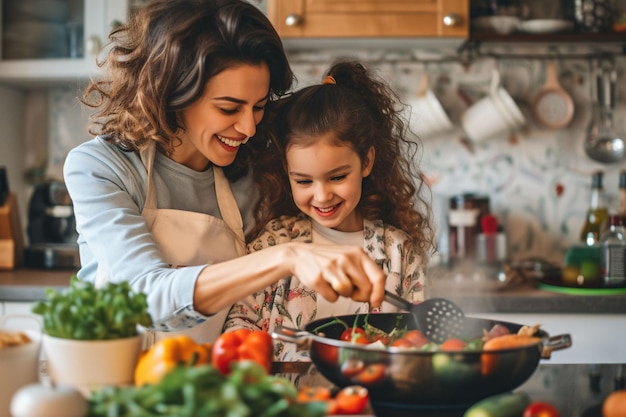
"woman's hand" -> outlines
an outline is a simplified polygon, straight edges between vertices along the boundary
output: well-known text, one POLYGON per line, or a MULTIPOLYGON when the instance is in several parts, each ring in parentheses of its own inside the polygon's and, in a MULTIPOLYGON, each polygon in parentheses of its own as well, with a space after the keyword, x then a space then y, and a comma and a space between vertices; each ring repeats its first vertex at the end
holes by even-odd
POLYGON ((339 295, 351 298, 356 301, 369 302, 372 308, 379 307, 384 297, 385 276, 383 272, 360 247, 291 243, 295 258, 293 274, 306 285, 316 291, 329 301, 336 301, 339 295))

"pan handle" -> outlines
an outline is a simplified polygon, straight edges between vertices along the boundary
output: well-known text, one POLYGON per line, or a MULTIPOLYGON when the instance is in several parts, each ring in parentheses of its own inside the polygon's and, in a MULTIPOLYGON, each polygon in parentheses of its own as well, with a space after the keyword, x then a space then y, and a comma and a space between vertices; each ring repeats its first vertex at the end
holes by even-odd
POLYGON ((551 353, 556 350, 559 350, 571 347, 572 341, 570 334, 563 334, 550 337, 544 342, 541 354, 541 359, 548 359, 551 357, 551 353))
POLYGON ((313 339, 312 334, 306 331, 301 330, 288 327, 284 326, 277 326, 272 333, 272 337, 276 339, 291 343, 295 343, 298 350, 304 349, 308 349, 313 339))

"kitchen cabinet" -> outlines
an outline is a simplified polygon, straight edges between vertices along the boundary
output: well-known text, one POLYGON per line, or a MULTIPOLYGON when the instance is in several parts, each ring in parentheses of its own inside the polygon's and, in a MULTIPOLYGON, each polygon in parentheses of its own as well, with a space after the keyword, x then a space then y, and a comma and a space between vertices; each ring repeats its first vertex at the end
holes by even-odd
POLYGON ((268 16, 281 36, 286 39, 293 38, 347 38, 370 37, 383 38, 406 37, 448 37, 465 38, 468 33, 469 13, 468 0, 268 0, 268 16))
MULTIPOLYGON (((68 0, 68 14, 67 23, 78 24, 79 28, 75 42, 78 56, 70 58, 70 46, 64 47, 66 56, 56 56, 52 53, 50 58, 33 58, 29 55, 22 59, 5 59, 9 49, 3 38, 4 49, 0 63, 0 82, 19 86, 48 85, 58 82, 68 82, 86 80, 90 77, 97 76, 99 72, 96 62, 96 57, 106 44, 109 31, 117 23, 125 20, 129 11, 138 0, 68 0)), ((31 26, 20 26, 24 33, 24 39, 19 40, 20 47, 34 44, 36 36, 25 29, 31 26)), ((35 24, 44 31, 45 25, 35 20, 32 16, 33 11, 29 11, 30 15, 20 15, 20 24, 35 24)), ((9 32, 6 11, 4 12, 2 36, 15 36, 15 33, 9 32)), ((0 0, 5 11, 6 5, 16 0, 0 0)), ((68 33, 65 40, 70 43, 68 33)), ((24 0, 20 2, 26 4, 28 0, 24 0)), ((42 39, 41 33, 37 39, 42 39)))

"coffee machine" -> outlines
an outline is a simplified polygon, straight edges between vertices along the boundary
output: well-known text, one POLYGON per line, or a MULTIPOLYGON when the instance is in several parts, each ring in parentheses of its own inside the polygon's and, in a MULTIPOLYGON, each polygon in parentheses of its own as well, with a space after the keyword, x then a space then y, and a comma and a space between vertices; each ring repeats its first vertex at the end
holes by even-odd
POLYGON ((64 183, 59 181, 48 181, 35 186, 28 208, 28 216, 27 233, 29 244, 24 251, 24 263, 26 267, 53 269, 59 268, 78 269, 79 263, 78 246, 76 242, 77 237, 73 207, 72 203, 64 183))

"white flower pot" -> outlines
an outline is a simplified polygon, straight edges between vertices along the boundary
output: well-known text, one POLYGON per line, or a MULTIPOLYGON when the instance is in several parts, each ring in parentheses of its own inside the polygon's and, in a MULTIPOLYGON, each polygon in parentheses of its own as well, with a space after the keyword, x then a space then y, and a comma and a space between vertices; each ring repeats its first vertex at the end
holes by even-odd
POLYGON ((48 372, 52 381, 58 384, 66 384, 82 390, 89 390, 108 385, 128 385, 134 383, 134 372, 142 347, 142 336, 121 339, 88 341, 58 338, 43 334, 43 350, 47 360, 48 372))

